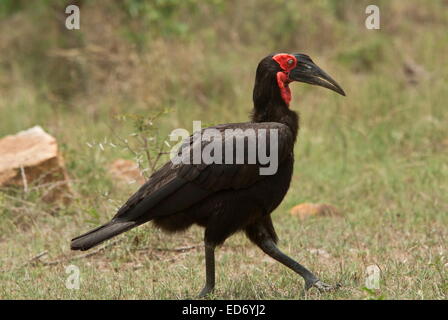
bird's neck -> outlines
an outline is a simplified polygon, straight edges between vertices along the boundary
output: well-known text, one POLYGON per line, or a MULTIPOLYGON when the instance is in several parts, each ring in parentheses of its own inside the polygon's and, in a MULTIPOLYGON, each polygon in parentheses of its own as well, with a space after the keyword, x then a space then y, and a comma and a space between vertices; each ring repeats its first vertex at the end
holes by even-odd
POLYGON ((268 76, 262 77, 257 76, 253 93, 253 97, 254 107, 251 118, 253 122, 278 122, 287 125, 291 130, 295 138, 297 137, 299 126, 299 116, 296 112, 292 111, 282 97, 280 89, 277 83, 276 79, 268 76))

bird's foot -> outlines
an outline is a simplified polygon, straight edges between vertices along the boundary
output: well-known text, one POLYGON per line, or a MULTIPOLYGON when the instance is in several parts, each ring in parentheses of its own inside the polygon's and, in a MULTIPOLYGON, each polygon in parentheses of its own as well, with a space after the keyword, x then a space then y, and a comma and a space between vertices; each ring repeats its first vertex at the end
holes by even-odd
POLYGON ((327 284, 319 280, 312 282, 307 282, 305 288, 307 290, 308 290, 312 287, 318 288, 317 289, 321 292, 326 292, 335 290, 341 287, 341 285, 340 284, 332 285, 327 284))
POLYGON ((203 298, 213 292, 214 288, 215 287, 211 286, 206 285, 201 291, 198 296, 198 298, 203 298))

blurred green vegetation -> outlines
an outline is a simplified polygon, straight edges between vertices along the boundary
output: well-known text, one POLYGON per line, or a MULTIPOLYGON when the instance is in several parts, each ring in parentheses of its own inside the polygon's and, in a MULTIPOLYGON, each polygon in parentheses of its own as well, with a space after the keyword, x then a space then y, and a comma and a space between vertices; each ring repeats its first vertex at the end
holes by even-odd
MULTIPOLYGON (((172 247, 201 242, 201 231, 195 228, 181 236, 166 236, 149 226, 127 233, 124 244, 88 261, 79 261, 88 279, 79 292, 68 292, 63 285, 65 274, 62 265, 23 267, 23 262, 45 249, 50 259, 69 255, 69 239, 96 224, 108 220, 117 208, 138 186, 113 182, 106 171, 110 163, 118 157, 136 159, 126 148, 98 147, 99 143, 113 141, 112 129, 120 137, 130 137, 139 132, 135 121, 120 121, 122 115, 131 114, 143 121, 158 111, 168 108, 172 111, 157 122, 158 133, 162 136, 179 127, 192 130, 192 119, 214 124, 247 120, 251 107, 253 82, 258 61, 271 52, 299 52, 308 54, 342 85, 348 96, 344 99, 324 89, 301 84, 292 84, 293 98, 291 108, 300 111, 302 121, 296 151, 296 169, 291 188, 285 200, 273 217, 281 239, 280 245, 330 282, 342 282, 346 290, 325 294, 312 293, 308 298, 414 298, 446 299, 448 290, 446 245, 448 218, 448 124, 447 109, 448 3, 444 0, 387 0, 380 1, 330 0, 302 1, 274 0, 222 1, 177 0, 73 1, 49 0, 1 0, 0 8, 0 137, 39 124, 58 139, 74 188, 73 202, 63 208, 41 203, 37 193, 24 194, 19 190, 0 190, 0 270, 0 298, 116 298, 118 269, 124 298, 183 298, 193 296, 202 283, 203 264, 201 250, 180 256, 139 255, 140 246, 172 247), (286 214, 291 206, 305 201, 332 203, 345 213, 342 219, 322 218, 300 222, 286 214), (383 271, 382 290, 374 293, 364 290, 363 269, 375 262, 383 271), (381 30, 367 30, 364 25, 366 5, 377 4, 381 11, 381 30), (81 30, 65 29, 65 6, 73 3, 80 5, 81 30), (310 254, 309 248, 324 249, 331 258, 310 254), (139 277, 158 281, 144 283, 136 281, 139 277), (30 286, 24 274, 37 280, 30 286)), ((219 257, 217 298, 300 298, 301 280, 283 267, 271 264, 241 236, 228 240, 219 257)))

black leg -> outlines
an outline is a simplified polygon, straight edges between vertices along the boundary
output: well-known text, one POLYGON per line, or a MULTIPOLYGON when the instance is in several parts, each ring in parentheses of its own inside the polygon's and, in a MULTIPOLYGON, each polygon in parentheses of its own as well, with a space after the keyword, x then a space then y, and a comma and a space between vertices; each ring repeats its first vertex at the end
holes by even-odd
POLYGON ((307 290, 312 287, 316 287, 320 290, 327 290, 332 288, 332 287, 320 281, 319 278, 306 268, 282 252, 278 248, 274 242, 270 239, 266 239, 257 244, 267 254, 284 265, 288 267, 297 273, 304 278, 305 282, 305 289, 307 290))
POLYGON ((207 295, 212 292, 215 286, 215 255, 214 257, 215 246, 210 244, 209 245, 206 241, 205 246, 205 253, 206 275, 206 283, 204 287, 200 293, 199 296, 201 298, 207 295))
POLYGON ((307 287, 312 286, 312 284, 318 281, 318 278, 306 268, 291 258, 279 250, 275 243, 271 239, 267 238, 258 243, 259 247, 267 254, 274 259, 278 261, 291 269, 297 273, 305 279, 306 285, 307 287))
POLYGON ((321 290, 328 290, 333 289, 333 287, 324 283, 310 271, 300 264, 279 250, 274 240, 275 234, 270 218, 254 225, 253 225, 246 229, 246 233, 250 239, 268 255, 294 271, 304 278, 305 282, 305 289, 307 290, 313 286, 321 290))

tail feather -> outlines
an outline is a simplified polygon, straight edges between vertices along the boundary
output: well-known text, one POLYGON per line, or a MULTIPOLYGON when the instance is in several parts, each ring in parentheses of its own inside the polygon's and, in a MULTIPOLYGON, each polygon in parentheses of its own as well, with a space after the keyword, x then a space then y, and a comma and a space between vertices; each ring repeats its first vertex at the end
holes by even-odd
POLYGON ((71 250, 87 250, 111 238, 124 232, 137 226, 138 224, 133 221, 112 221, 104 225, 94 229, 71 240, 71 250))

